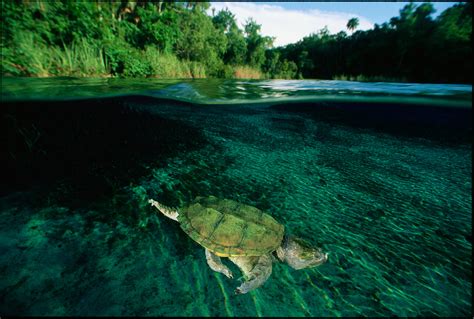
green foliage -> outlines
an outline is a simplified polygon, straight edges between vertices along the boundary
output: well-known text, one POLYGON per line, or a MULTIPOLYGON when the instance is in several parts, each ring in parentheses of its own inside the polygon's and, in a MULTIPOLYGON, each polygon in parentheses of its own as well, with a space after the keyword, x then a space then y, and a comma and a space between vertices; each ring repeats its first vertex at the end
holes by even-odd
POLYGON ((38 38, 34 33, 13 33, 13 39, 16 46, 2 49, 2 73, 8 73, 19 76, 40 76, 63 75, 82 76, 105 75, 109 72, 107 63, 103 56, 102 50, 95 45, 83 40, 74 41, 71 45, 60 47, 46 45, 43 40, 38 38))
MULTIPOLYGON (((381 25, 377 25, 371 30, 354 32, 351 36, 341 33, 333 35, 324 29, 303 39, 296 43, 272 50, 280 54, 279 60, 294 61, 297 65, 299 74, 306 78, 322 78, 326 79, 339 78, 362 80, 373 80, 384 79, 417 82, 471 83, 472 63, 472 6, 470 2, 457 4, 441 13, 436 19, 431 18, 434 11, 432 3, 417 4, 410 2, 400 10, 400 15, 381 25)), ((349 30, 357 24, 351 19, 347 25, 349 30)), ((271 62, 267 60, 268 69, 275 69, 271 62)), ((277 71, 271 71, 274 76, 277 71)))
POLYGON ((352 18, 350 19, 349 19, 346 26, 349 31, 353 31, 358 27, 359 23, 359 19, 357 18, 352 18))
POLYGON ((75 41, 69 46, 64 46, 63 50, 53 46, 54 51, 52 55, 55 59, 56 65, 49 72, 54 75, 56 71, 61 70, 60 75, 88 76, 99 75, 104 75, 109 73, 108 66, 105 58, 104 57, 102 49, 93 44, 82 39, 75 41))
POLYGON ((271 37, 260 36, 260 32, 261 26, 257 24, 254 20, 250 18, 246 23, 244 27, 246 35, 247 49, 247 58, 246 62, 252 67, 260 68, 265 61, 265 50, 271 47, 273 40, 271 37))
POLYGON ((137 25, 135 34, 133 38, 129 38, 130 43, 139 48, 143 48, 148 45, 155 45, 161 50, 167 52, 171 52, 173 47, 177 41, 181 34, 178 23, 178 18, 176 12, 172 11, 166 11, 162 13, 158 13, 158 8, 148 3, 145 8, 137 7, 137 13, 140 17, 140 21, 137 25))
POLYGON ((164 53, 160 51, 155 47, 150 46, 145 49, 145 59, 150 62, 151 70, 151 76, 159 78, 187 78, 192 77, 189 66, 184 62, 180 61, 177 57, 170 53, 164 53))
POLYGON ((180 28, 182 35, 176 43, 175 49, 179 58, 187 60, 204 63, 210 76, 216 76, 223 65, 222 57, 225 52, 226 44, 226 38, 224 34, 215 28, 210 18, 203 13, 199 12, 184 12, 180 20, 180 28))
POLYGON ((150 76, 152 73, 152 66, 149 60, 144 58, 145 52, 132 47, 125 43, 109 43, 104 46, 104 53, 112 75, 130 77, 139 77, 150 76))
POLYGON ((185 64, 187 64, 191 74, 193 78, 205 78, 206 76, 206 67, 202 63, 194 61, 189 61, 185 64))
POLYGON ((227 42, 228 44, 227 49, 224 55, 224 62, 233 65, 240 65, 244 64, 246 59, 247 53, 247 45, 242 31, 236 27, 234 27, 226 34, 227 38, 227 42))
POLYGON ((28 76, 105 76, 183 78, 201 77, 244 78, 333 78, 363 80, 394 79, 422 82, 471 82, 472 64, 472 6, 471 2, 459 3, 449 8, 433 19, 434 8, 431 3, 408 3, 400 11, 399 16, 368 31, 356 31, 359 24, 358 18, 351 18, 347 23, 348 33, 331 34, 326 27, 293 44, 272 49, 273 38, 261 35, 261 26, 252 19, 248 20, 242 29, 238 27, 234 14, 225 8, 210 17, 206 12, 211 3, 198 1, 179 2, 173 1, 66 1, 1 1, 1 71, 3 75, 28 76))
POLYGON ((43 42, 33 33, 25 33, 13 32, 13 42, 17 44, 16 46, 5 50, 2 47, 2 69, 5 68, 7 72, 9 71, 16 75, 29 76, 48 76, 48 71, 53 62, 52 56, 43 42))
POLYGON ((215 15, 212 19, 212 21, 215 27, 220 30, 225 32, 229 32, 232 29, 237 27, 235 20, 235 16, 231 11, 226 8, 224 9, 219 11, 217 15, 215 15))
POLYGON ((438 21, 436 37, 439 37, 438 41, 448 41, 457 42, 455 41, 466 42, 471 41, 472 33, 472 3, 469 2, 464 4, 457 4, 441 13, 437 20, 438 21))
POLYGON ((213 25, 220 31, 225 33, 227 44, 223 57, 224 64, 238 65, 242 65, 245 63, 247 52, 247 46, 245 38, 243 32, 237 26, 235 19, 235 15, 231 13, 227 8, 218 12, 219 13, 212 18, 213 25))
POLYGON ((467 3, 457 4, 452 7, 447 9, 437 17, 434 30, 430 36, 431 42, 429 49, 430 52, 437 52, 431 58, 432 63, 437 66, 436 70, 444 75, 444 77, 454 82, 472 82, 472 2, 467 3))
POLYGON ((293 79, 298 77, 298 67, 295 62, 284 59, 283 62, 280 57, 280 53, 277 51, 267 51, 266 61, 263 68, 266 73, 266 76, 270 78, 289 79, 293 79))
POLYGON ((218 75, 220 78, 224 78, 229 79, 234 78, 234 69, 232 66, 228 65, 224 65, 224 67, 220 70, 218 75))

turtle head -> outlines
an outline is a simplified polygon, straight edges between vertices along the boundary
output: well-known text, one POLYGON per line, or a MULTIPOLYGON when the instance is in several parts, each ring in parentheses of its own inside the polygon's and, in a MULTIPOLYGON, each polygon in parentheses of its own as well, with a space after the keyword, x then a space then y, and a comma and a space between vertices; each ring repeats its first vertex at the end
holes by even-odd
POLYGON ((285 237, 285 238, 281 246, 277 250, 277 255, 280 260, 289 264, 292 268, 297 269, 309 268, 318 266, 326 262, 328 258, 328 254, 323 252, 320 248, 316 248, 312 247, 309 243, 299 238, 289 237, 285 237))

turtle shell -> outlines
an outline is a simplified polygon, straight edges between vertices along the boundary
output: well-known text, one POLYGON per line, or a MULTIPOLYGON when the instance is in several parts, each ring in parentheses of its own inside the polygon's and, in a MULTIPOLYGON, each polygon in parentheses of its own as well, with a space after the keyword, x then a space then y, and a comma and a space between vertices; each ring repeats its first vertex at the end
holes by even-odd
POLYGON ((284 232, 284 226, 277 222, 274 218, 255 207, 239 203, 235 201, 227 199, 220 199, 211 195, 210 197, 198 197, 189 205, 184 208, 179 210, 178 220, 182 229, 194 240, 217 255, 222 257, 239 256, 260 256, 271 252, 277 249, 280 245, 282 241, 284 232))

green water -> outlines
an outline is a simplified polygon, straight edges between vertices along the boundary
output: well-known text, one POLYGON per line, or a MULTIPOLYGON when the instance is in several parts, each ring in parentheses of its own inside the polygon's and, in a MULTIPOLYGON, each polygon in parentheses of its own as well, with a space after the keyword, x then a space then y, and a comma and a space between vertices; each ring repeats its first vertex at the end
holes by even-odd
MULTIPOLYGON (((2 128, 4 152, 0 204, 0 315, 232 316, 472 316, 472 159, 471 86, 323 81, 197 81, 41 79, 6 79, 2 84, 2 128), (187 237, 176 223, 158 214, 145 202, 151 197, 171 206, 184 205, 195 197, 212 195, 236 200, 261 208, 285 225, 287 230, 330 253, 328 262, 314 269, 294 270, 283 264, 274 263, 272 276, 262 287, 245 295, 233 294, 239 283, 213 271, 207 266, 203 248, 187 237)), ((226 263, 235 274, 240 273, 234 264, 226 263)))

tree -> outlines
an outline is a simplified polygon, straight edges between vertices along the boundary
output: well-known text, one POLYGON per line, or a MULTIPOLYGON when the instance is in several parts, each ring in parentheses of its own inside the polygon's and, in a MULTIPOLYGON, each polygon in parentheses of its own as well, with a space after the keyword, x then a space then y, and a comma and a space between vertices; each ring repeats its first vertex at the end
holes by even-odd
POLYGON ((140 16, 140 20, 137 24, 137 29, 133 34, 128 36, 128 42, 132 43, 137 47, 142 49, 149 45, 157 46, 162 51, 171 52, 174 45, 180 36, 180 33, 178 21, 178 15, 174 11, 168 10, 160 13, 158 7, 149 3, 144 7, 138 7, 136 10, 137 15, 140 16))
POLYGON ((241 29, 238 25, 234 14, 227 9, 208 15, 209 2, 168 0, 44 1, 1 1, 0 73, 15 75, 102 75, 109 74, 121 76, 207 76, 232 77, 237 66, 249 66, 263 72, 270 78, 292 78, 296 77, 330 79, 340 75, 352 77, 387 77, 419 82, 472 83, 472 2, 454 4, 433 19, 434 8, 431 3, 408 3, 400 10, 399 15, 369 30, 357 31, 359 20, 355 17, 347 21, 347 30, 332 35, 327 26, 295 43, 272 49, 273 38, 261 35, 261 26, 250 18, 241 29))
POLYGON ((235 15, 230 11, 226 8, 219 11, 212 19, 214 26, 219 30, 224 33, 227 39, 227 46, 223 57, 224 63, 234 65, 243 65, 245 62, 247 52, 247 48, 245 38, 242 31, 238 27, 235 19, 235 15))
POLYGON ((349 31, 352 32, 359 26, 359 19, 355 17, 350 19, 349 19, 346 26, 349 31))
POLYGON ((260 35, 261 25, 257 24, 256 21, 251 18, 247 20, 244 29, 246 34, 247 50, 247 62, 250 66, 260 68, 265 61, 265 50, 271 47, 274 39, 272 37, 264 36, 260 35))
POLYGON ((435 30, 432 34, 432 45, 431 52, 435 53, 432 60, 432 65, 436 65, 434 77, 438 73, 442 73, 444 77, 447 81, 454 81, 459 83, 466 82, 472 84, 472 3, 466 2, 457 4, 447 9, 438 16, 435 21, 436 25, 435 30))
POLYGON ((225 32, 229 32, 230 28, 237 27, 235 19, 235 15, 229 10, 226 8, 221 10, 217 13, 218 14, 213 16, 212 21, 216 28, 217 28, 224 31, 225 32))
POLYGON ((192 61, 203 63, 209 72, 208 75, 215 76, 223 66, 222 56, 224 55, 227 45, 227 40, 222 31, 215 28, 210 17, 203 12, 198 10, 189 10, 182 13, 179 21, 181 34, 175 45, 175 52, 179 58, 192 61))

